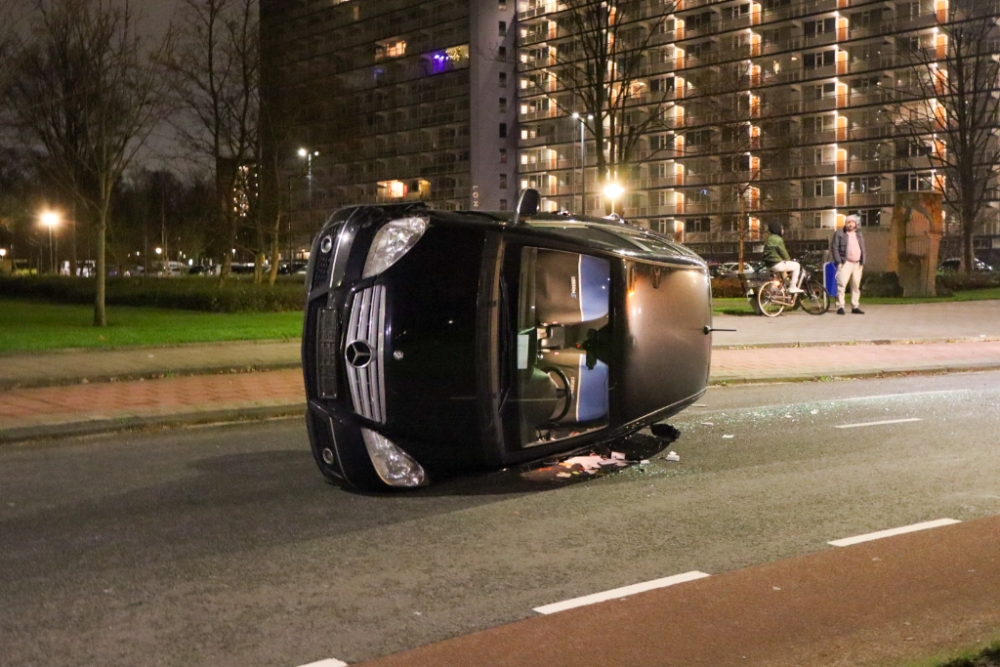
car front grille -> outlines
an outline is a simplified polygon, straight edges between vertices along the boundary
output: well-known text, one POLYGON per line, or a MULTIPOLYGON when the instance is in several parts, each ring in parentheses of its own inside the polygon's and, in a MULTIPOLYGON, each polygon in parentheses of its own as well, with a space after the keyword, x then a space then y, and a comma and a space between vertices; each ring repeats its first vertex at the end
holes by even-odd
POLYGON ((313 269, 311 288, 315 289, 329 284, 333 256, 333 252, 316 252, 316 257, 313 269))
POLYGON ((384 359, 385 289, 381 286, 374 286, 354 293, 345 340, 345 368, 355 413, 375 422, 382 424, 385 420, 384 359))
POLYGON ((338 312, 336 308, 321 308, 318 314, 316 332, 316 351, 317 389, 318 395, 322 398, 337 399, 337 366, 339 347, 339 331, 338 312))

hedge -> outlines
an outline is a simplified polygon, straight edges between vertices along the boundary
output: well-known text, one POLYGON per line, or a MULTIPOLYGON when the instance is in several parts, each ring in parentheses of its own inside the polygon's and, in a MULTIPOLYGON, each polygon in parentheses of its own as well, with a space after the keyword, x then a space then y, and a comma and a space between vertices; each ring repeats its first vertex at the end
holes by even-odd
MULTIPOLYGON (((169 278, 107 278, 105 301, 107 305, 116 305, 231 313, 238 312, 277 312, 301 310, 304 306, 305 290, 301 277, 293 276, 278 280, 273 286, 267 284, 257 285, 245 279, 231 279, 221 286, 217 279, 193 276, 169 278)), ((96 279, 47 276, 36 277, 0 277, 0 296, 14 298, 35 298, 58 303, 91 304, 95 301, 96 279)))

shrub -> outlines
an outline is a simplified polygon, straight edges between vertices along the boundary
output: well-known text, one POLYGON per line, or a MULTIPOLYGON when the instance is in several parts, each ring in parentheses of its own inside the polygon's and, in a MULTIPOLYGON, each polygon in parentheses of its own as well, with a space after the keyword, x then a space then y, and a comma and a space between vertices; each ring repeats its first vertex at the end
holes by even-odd
MULTIPOLYGON (((231 280, 222 286, 215 280, 203 277, 179 278, 108 278, 106 285, 106 304, 217 312, 276 312, 302 310, 306 287, 298 276, 280 280, 273 286, 267 284, 256 285, 247 280, 231 280)), ((0 295, 7 297, 21 297, 42 299, 59 303, 92 304, 95 298, 96 280, 64 277, 30 277, 0 278, 0 295)))
POLYGON ((885 272, 881 273, 873 272, 865 272, 862 278, 861 293, 867 297, 899 297, 903 296, 903 290, 899 282, 897 274, 893 272, 885 272))
POLYGON ((712 294, 713 298, 737 298, 745 296, 745 293, 738 278, 716 278, 711 281, 712 289, 712 294))
POLYGON ((943 288, 952 292, 969 290, 990 288, 1000 286, 1000 272, 976 272, 970 273, 959 271, 947 271, 937 274, 937 284, 939 288, 943 288))

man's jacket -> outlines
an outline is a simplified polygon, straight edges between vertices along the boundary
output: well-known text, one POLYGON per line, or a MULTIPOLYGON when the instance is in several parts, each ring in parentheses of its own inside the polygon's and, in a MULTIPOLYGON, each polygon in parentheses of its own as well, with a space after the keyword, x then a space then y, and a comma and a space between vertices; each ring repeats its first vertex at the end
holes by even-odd
POLYGON ((766 240, 764 245, 762 257, 763 261, 770 267, 783 261, 789 260, 790 256, 785 246, 782 236, 772 233, 766 240))
MULTIPOLYGON (((846 261, 848 242, 848 233, 842 228, 836 231, 833 235, 830 248, 834 263, 839 266, 846 261)), ((860 264, 865 265, 866 253, 864 238, 859 228, 855 232, 861 252, 860 264)))

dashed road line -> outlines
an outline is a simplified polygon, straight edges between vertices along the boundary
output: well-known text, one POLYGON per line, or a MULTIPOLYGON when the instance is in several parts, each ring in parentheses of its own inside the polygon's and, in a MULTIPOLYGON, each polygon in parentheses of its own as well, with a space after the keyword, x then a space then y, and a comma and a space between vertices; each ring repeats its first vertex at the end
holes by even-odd
POLYGON ((889 420, 841 425, 836 425, 835 428, 843 429, 873 426, 894 424, 923 421, 921 418, 907 418, 903 419, 889 420))
POLYGON ((881 531, 835 540, 827 543, 831 545, 841 547, 903 534, 949 525, 960 523, 959 520, 944 518, 881 531))
POLYGON ((536 613, 545 614, 550 614, 603 601, 625 597, 647 591, 708 577, 708 574, 697 570, 641 583, 631 585, 539 607, 533 609, 536 613))

